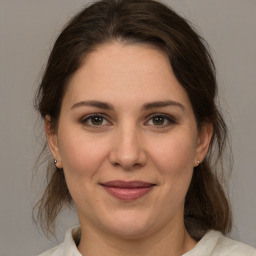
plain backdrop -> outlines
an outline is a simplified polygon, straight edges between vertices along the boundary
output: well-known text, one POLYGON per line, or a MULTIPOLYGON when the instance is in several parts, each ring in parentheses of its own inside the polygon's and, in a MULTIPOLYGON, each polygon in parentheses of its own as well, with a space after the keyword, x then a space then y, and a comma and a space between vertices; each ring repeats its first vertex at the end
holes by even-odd
MULTIPOLYGON (((39 174, 32 182, 33 166, 37 156, 41 149, 38 117, 33 108, 33 98, 43 68, 55 39, 64 24, 70 17, 88 3, 81 0, 0 0, 0 169, 0 256, 35 255, 57 244, 62 241, 66 228, 78 224, 74 211, 65 211, 58 226, 57 235, 57 240, 47 240, 37 229, 32 220, 32 207, 41 190, 43 168, 39 170, 39 174)), ((250 0, 165 0, 168 4, 193 23, 197 29, 210 44, 217 68, 221 99, 221 103, 231 131, 234 157, 234 167, 232 177, 230 181, 230 191, 234 212, 234 228, 231 236, 256 247, 256 169, 255 164, 256 154, 256 0, 250 0)))

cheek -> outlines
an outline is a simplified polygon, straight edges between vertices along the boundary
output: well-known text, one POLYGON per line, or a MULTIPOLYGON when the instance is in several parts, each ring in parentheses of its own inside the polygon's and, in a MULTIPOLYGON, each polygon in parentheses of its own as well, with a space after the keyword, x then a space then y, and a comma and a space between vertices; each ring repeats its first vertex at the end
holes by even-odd
POLYGON ((193 169, 194 160, 196 155, 196 143, 194 139, 184 137, 180 136, 182 137, 178 137, 167 139, 160 144, 162 145, 151 147, 155 150, 151 152, 155 155, 154 159, 158 164, 163 166, 163 169, 172 171, 173 170, 181 172, 187 169, 188 168, 193 169))
POLYGON ((177 139, 170 144, 166 143, 165 151, 164 151, 159 155, 157 163, 161 176, 161 182, 163 186, 163 196, 165 199, 167 209, 168 207, 168 212, 172 213, 171 212, 183 209, 186 195, 192 178, 194 167, 193 168, 195 152, 195 147, 193 142, 189 143, 188 144, 188 140, 177 139))
POLYGON ((175 136, 175 137, 167 139, 160 144, 158 147, 154 147, 154 151, 151 152, 154 163, 158 170, 160 174, 161 178, 160 182, 164 185, 164 189, 165 193, 169 199, 173 204, 175 200, 175 202, 179 204, 183 202, 192 177, 194 166, 194 161, 196 153, 196 142, 193 136, 175 136))
POLYGON ((98 140, 92 136, 87 136, 84 134, 80 134, 75 132, 72 134, 68 134, 69 131, 65 132, 65 130, 63 130, 62 134, 59 135, 59 148, 64 170, 67 172, 72 173, 72 175, 82 176, 85 175, 93 175, 99 169, 107 154, 109 145, 108 141, 103 139, 98 144, 98 140))
POLYGON ((59 133, 59 148, 63 166, 65 177, 69 191, 77 207, 85 205, 93 206, 91 201, 91 197, 87 197, 86 195, 90 195, 94 193, 95 186, 91 186, 97 183, 98 179, 99 171, 104 162, 105 161, 109 146, 109 142, 103 139, 102 143, 97 143, 99 142, 95 137, 91 136, 87 136, 83 133, 79 133, 70 129, 62 129, 61 133, 59 133))

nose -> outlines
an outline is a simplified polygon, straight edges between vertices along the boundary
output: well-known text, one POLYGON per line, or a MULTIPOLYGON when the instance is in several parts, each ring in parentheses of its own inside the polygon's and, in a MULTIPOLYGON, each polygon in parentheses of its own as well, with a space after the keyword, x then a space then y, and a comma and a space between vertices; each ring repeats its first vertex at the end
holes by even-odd
POLYGON ((135 128, 128 128, 126 127, 125 129, 121 129, 117 132, 115 137, 113 143, 109 157, 111 163, 115 166, 119 166, 123 168, 125 170, 131 170, 145 165, 147 161, 147 157, 142 140, 140 135, 136 130, 135 128))

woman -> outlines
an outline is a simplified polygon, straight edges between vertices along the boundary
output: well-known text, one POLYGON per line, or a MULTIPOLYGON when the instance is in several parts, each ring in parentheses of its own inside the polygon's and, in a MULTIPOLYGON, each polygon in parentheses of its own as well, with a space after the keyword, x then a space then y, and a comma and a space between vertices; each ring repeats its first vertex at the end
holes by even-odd
POLYGON ((70 205, 74 202, 79 217, 80 227, 74 228, 67 232, 64 243, 42 255, 159 255, 256 255, 255 249, 225 237, 231 228, 232 221, 229 203, 221 184, 217 170, 217 163, 223 156, 227 131, 224 121, 215 103, 217 90, 214 65, 202 40, 186 21, 169 8, 155 1, 141 0, 103 0, 91 5, 73 18, 64 29, 58 38, 51 53, 37 96, 37 107, 45 122, 45 129, 49 148, 53 157, 48 169, 49 183, 39 204, 38 217, 46 231, 54 233, 55 219, 64 205, 70 205))

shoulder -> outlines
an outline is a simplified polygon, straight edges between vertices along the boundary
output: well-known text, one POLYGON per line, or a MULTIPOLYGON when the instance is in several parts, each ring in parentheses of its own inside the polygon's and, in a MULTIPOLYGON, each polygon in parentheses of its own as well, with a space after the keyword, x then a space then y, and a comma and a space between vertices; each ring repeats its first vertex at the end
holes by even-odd
POLYGON ((225 236, 220 232, 212 230, 209 230, 205 235, 192 250, 184 255, 185 256, 232 256, 256 256, 256 249, 252 247, 241 242, 236 241, 225 236))
POLYGON ((66 232, 65 239, 63 243, 43 253, 37 256, 63 256, 68 255, 77 256, 81 256, 81 255, 78 250, 76 245, 76 241, 79 239, 80 235, 80 228, 78 227, 76 227, 71 229, 66 232))
POLYGON ((218 245, 216 247, 216 253, 213 255, 220 255, 221 251, 222 251, 222 254, 221 255, 226 256, 226 255, 239 256, 241 255, 246 256, 256 256, 256 249, 248 245, 241 242, 239 242, 224 236, 220 233, 218 231, 220 237, 218 245))
POLYGON ((46 251, 43 253, 37 256, 62 256, 64 255, 64 251, 63 246, 64 248, 63 244, 64 245, 63 243, 51 249, 46 251))

